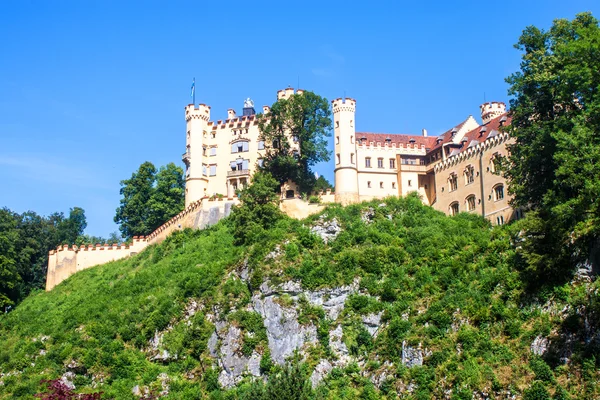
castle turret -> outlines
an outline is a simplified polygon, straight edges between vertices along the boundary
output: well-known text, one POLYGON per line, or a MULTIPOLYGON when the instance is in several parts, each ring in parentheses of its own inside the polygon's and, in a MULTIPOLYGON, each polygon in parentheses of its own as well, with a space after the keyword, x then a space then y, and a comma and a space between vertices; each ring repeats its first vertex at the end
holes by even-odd
POLYGON ((334 118, 335 170, 335 201, 344 204, 355 203, 359 201, 357 163, 355 137, 355 110, 356 100, 348 98, 344 99, 339 98, 332 101, 333 114, 334 118))
POLYGON ((181 156, 186 166, 186 174, 185 205, 186 207, 193 202, 200 199, 205 196, 208 183, 207 175, 203 173, 203 147, 207 134, 208 122, 210 118, 210 107, 202 103, 197 107, 191 104, 185 107, 186 131, 186 152, 181 156))
POLYGON ((493 119, 505 113, 506 111, 506 104, 503 102, 486 102, 488 103, 483 103, 480 107, 483 124, 486 124, 493 119))

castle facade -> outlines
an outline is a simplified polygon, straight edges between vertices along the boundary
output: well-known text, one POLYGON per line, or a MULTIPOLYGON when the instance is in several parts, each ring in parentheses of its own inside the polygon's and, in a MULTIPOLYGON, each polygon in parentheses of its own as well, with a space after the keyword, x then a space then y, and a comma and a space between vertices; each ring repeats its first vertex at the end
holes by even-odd
MULTIPOLYGON (((450 215, 465 211, 479 214, 497 224, 502 224, 518 216, 509 205, 504 178, 497 174, 495 159, 506 154, 506 144, 511 140, 501 127, 510 123, 505 104, 500 102, 491 102, 480 105, 482 124, 470 116, 438 137, 428 136, 426 129, 419 135, 356 132, 356 100, 349 98, 332 100, 334 132, 335 196, 324 196, 323 201, 347 204, 389 196, 402 196, 417 191, 425 203, 450 215)), ((221 197, 232 199, 236 197, 236 191, 249 184, 251 176, 262 161, 265 149, 272 144, 264 141, 260 135, 254 105, 249 99, 245 101, 242 115, 238 117, 234 109, 228 110, 228 119, 210 121, 210 107, 204 104, 185 106, 186 130, 186 150, 182 157, 186 167, 186 206, 202 198, 221 197)), ((293 182, 288 182, 282 190, 282 199, 298 197, 298 189, 293 182)), ((290 88, 278 91, 277 99, 287 99, 294 95, 302 95, 303 91, 290 88)), ((269 106, 262 106, 262 113, 268 114, 269 106)))

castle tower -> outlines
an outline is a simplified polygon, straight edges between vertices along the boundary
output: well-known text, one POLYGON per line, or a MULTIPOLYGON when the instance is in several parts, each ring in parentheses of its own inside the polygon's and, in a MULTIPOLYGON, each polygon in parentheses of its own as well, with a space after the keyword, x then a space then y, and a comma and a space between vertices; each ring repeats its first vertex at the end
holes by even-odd
POLYGON ((483 103, 480 107, 483 124, 486 124, 493 119, 505 113, 506 111, 506 104, 503 102, 486 102, 488 103, 483 103))
POLYGON ((204 104, 200 104, 197 108, 192 104, 185 107, 186 130, 186 150, 182 157, 186 167, 185 179, 186 183, 185 196, 185 205, 186 207, 191 203, 200 199, 206 195, 208 184, 207 174, 203 173, 203 161, 204 156, 203 145, 208 134, 207 124, 210 118, 210 107, 204 104))
POLYGON ((335 153, 334 157, 335 165, 335 201, 344 205, 359 202, 357 161, 355 137, 355 110, 356 100, 349 98, 343 99, 339 98, 332 101, 333 114, 334 118, 334 135, 335 153))

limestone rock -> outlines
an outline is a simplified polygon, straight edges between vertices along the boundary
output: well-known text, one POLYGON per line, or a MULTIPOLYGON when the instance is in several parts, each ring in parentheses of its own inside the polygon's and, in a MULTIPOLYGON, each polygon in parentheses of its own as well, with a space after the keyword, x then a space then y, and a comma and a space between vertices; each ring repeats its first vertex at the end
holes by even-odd
POLYGON ((407 345, 405 340, 402 344, 402 364, 409 368, 416 366, 422 366, 424 357, 424 352, 419 344, 417 348, 407 345))
POLYGON ((363 324, 371 336, 375 336, 380 328, 381 318, 383 314, 383 310, 382 312, 369 314, 365 316, 363 316, 362 320, 363 324))
POLYGON ((329 344, 331 349, 337 358, 336 365, 345 366, 350 360, 349 352, 346 344, 342 341, 343 333, 341 324, 336 326, 334 330, 330 331, 329 338, 329 344))
POLYGON ((532 353, 536 355, 540 356, 546 353, 547 350, 549 345, 549 341, 548 339, 541 336, 537 336, 533 341, 530 347, 532 353))
POLYGON ((311 375, 310 379, 312 387, 315 388, 332 369, 333 367, 331 363, 327 360, 323 359, 316 365, 315 369, 311 375))
POLYGON ((327 243, 334 240, 341 231, 342 229, 338 222, 336 218, 330 221, 324 221, 323 216, 317 223, 317 224, 311 228, 312 232, 322 238, 325 243, 327 243))
POLYGON ((263 317, 268 339, 268 343, 273 361, 279 364, 283 364, 287 357, 291 356, 295 350, 301 349, 306 342, 316 342, 317 338, 316 331, 316 327, 312 324, 305 326, 300 325, 297 320, 297 311, 292 308, 286 308, 274 301, 274 296, 268 296, 264 298, 257 295, 253 297, 253 309, 263 317))

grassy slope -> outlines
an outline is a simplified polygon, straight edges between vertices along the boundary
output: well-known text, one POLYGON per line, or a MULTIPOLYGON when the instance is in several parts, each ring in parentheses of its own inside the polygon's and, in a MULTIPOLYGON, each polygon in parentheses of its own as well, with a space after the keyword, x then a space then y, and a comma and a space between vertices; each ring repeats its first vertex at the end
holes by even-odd
MULTIPOLYGON (((224 223, 205 231, 179 233, 135 257, 80 272, 48 293, 35 293, 10 314, 0 317, 0 371, 11 374, 1 378, 0 397, 29 397, 41 390, 40 379, 58 377, 66 371, 66 365, 75 361, 77 391, 92 391, 94 381, 104 380, 97 390, 102 390, 107 398, 131 398, 131 387, 144 384, 159 390, 158 374, 165 372, 171 379, 171 398, 220 397, 224 396, 216 387, 214 373, 202 373, 210 363, 205 346, 212 327, 201 312, 188 323, 182 320, 184 306, 192 296, 206 306, 243 307, 249 300, 248 288, 225 277, 228 270, 248 257, 254 286, 266 278, 276 281, 299 279, 305 288, 330 287, 349 282, 360 275, 363 295, 351 296, 339 321, 320 321, 322 328, 344 323, 345 341, 354 356, 366 362, 362 368, 372 374, 386 367, 388 360, 394 367, 378 391, 353 363, 343 370, 335 369, 316 393, 321 397, 394 398, 396 392, 412 382, 415 398, 442 397, 447 389, 455 398, 471 398, 472 392, 509 390, 520 395, 535 379, 551 393, 562 387, 577 396, 592 398, 598 395, 596 366, 590 348, 576 341, 571 365, 559 365, 557 352, 550 352, 546 363, 531 356, 529 346, 535 337, 581 331, 583 322, 574 311, 576 306, 596 301, 593 293, 597 283, 555 288, 535 303, 527 296, 515 266, 516 260, 510 239, 511 228, 492 228, 480 218, 464 214, 451 218, 421 205, 415 197, 346 207, 333 206, 325 211, 326 219, 338 218, 344 231, 328 246, 314 236, 305 225, 316 221, 317 216, 303 222, 284 220, 250 248, 235 247, 229 229, 224 223), (156 330, 161 331, 171 322, 175 328, 164 338, 171 353, 180 355, 178 360, 165 364, 149 361, 143 351, 156 330), (425 347, 431 351, 423 366, 409 369, 401 365, 402 344, 425 347), (375 339, 364 332, 360 315, 382 311, 384 327, 375 339), (265 255, 283 241, 283 257, 265 262, 265 255), (366 224, 361 217, 370 206, 373 216, 366 224)), ((310 352, 306 362, 310 368, 329 353, 325 339, 310 352)), ((225 397, 243 396, 249 385, 244 385, 225 397)))

